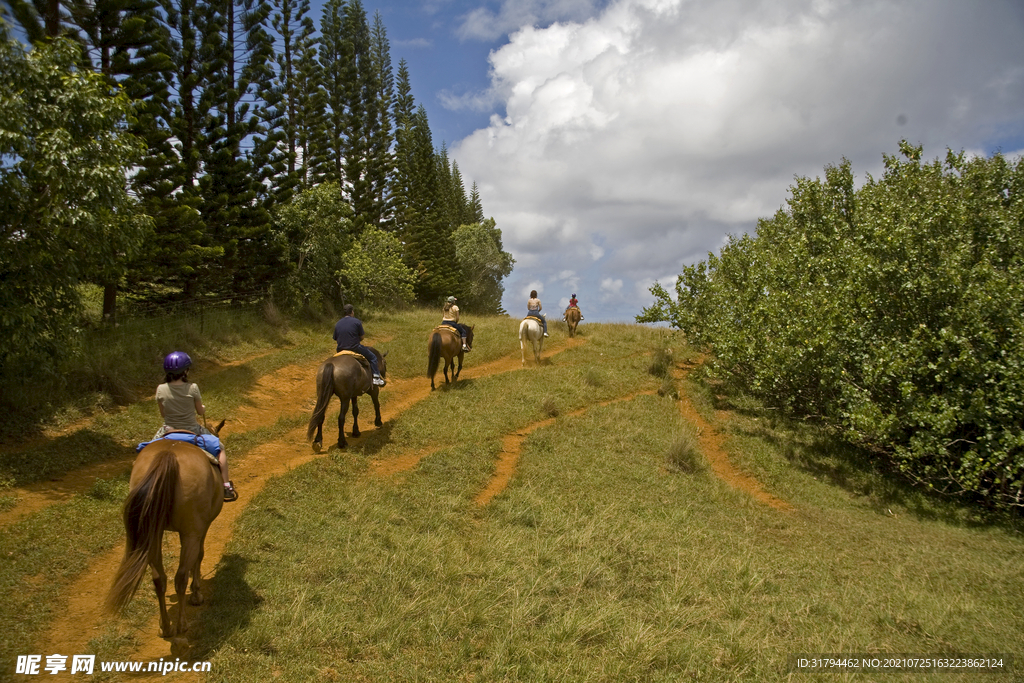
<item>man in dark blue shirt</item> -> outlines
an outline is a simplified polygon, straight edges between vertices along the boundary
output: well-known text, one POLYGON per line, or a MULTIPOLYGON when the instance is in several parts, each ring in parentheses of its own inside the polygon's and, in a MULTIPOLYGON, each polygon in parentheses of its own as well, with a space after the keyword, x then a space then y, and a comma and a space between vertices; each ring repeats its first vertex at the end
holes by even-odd
POLYGON ((385 381, 380 375, 376 355, 361 343, 364 336, 364 331, 361 321, 354 316, 354 307, 350 304, 346 304, 343 309, 345 314, 336 324, 333 337, 337 344, 337 351, 348 350, 357 352, 364 356, 369 361, 373 377, 373 384, 377 386, 385 386, 385 381))

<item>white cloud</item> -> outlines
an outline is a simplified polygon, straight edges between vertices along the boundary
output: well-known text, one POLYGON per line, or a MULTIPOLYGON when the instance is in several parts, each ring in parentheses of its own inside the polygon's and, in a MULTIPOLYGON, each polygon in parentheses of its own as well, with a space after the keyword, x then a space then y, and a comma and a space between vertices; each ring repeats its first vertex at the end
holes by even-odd
POLYGON ((620 0, 583 17, 591 3, 505 2, 497 13, 481 10, 462 24, 464 36, 517 29, 491 56, 491 88, 475 96, 503 103, 504 112, 451 149, 464 175, 477 180, 486 212, 496 218, 506 247, 518 260, 507 291, 518 292, 526 281, 555 284, 566 267, 578 273, 580 290, 599 289, 633 314, 652 301, 648 295, 637 300, 637 289, 719 249, 727 233, 753 232, 758 217, 770 216, 785 200, 794 175, 821 175, 824 165, 850 158, 859 177, 880 172, 882 153, 896 153, 900 138, 925 145, 925 156, 943 156, 945 146, 982 150, 1004 142, 1018 150, 1024 142, 1024 31, 1019 6, 1008 0, 980 4, 933 0, 796 0, 758 3, 741 0, 620 0), (563 20, 540 29, 545 16, 563 20))
POLYGON ((593 15, 599 3, 589 0, 503 0, 497 12, 485 7, 476 8, 462 17, 462 22, 456 32, 461 39, 495 40, 524 26, 546 25, 558 21, 583 20, 593 15))

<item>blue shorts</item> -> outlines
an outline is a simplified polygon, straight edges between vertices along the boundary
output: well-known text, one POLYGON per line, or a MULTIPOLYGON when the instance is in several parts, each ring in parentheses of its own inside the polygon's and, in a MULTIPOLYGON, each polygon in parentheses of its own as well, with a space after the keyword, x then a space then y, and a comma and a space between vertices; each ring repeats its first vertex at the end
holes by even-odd
MULTIPOLYGON (((184 432, 173 432, 165 435, 161 438, 190 443, 195 445, 216 457, 221 453, 222 447, 218 437, 210 434, 196 434, 184 432)), ((142 449, 160 439, 139 443, 136 449, 136 453, 142 450, 142 449)))

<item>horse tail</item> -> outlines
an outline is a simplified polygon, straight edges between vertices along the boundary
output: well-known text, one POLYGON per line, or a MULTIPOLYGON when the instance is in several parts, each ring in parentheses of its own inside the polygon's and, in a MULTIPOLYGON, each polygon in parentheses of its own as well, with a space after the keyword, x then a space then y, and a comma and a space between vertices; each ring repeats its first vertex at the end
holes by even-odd
POLYGON ((311 441, 314 437, 317 427, 322 425, 331 399, 334 393, 334 363, 327 362, 322 365, 317 374, 317 401, 307 429, 307 441, 311 441))
POLYGON ((125 555, 116 573, 107 600, 107 607, 110 611, 119 612, 131 601, 149 564, 150 554, 162 544, 163 532, 170 522, 179 478, 179 463, 173 451, 169 447, 156 454, 148 472, 126 501, 123 510, 123 518, 126 531, 126 542, 125 555))
POLYGON ((437 332, 433 332, 428 347, 428 360, 427 377, 432 379, 435 375, 439 366, 441 357, 442 341, 441 335, 437 332))

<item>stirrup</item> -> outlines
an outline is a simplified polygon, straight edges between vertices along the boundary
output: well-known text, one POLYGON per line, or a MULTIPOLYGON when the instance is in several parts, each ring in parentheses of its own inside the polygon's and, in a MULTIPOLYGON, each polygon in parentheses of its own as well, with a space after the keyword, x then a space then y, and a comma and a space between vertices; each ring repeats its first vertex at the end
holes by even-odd
POLYGON ((224 486, 224 502, 232 502, 238 500, 238 494, 236 490, 235 490, 231 481, 228 481, 224 486))
POLYGON ((471 350, 472 349, 465 344, 463 344, 462 348, 463 352, 470 352, 471 350))

